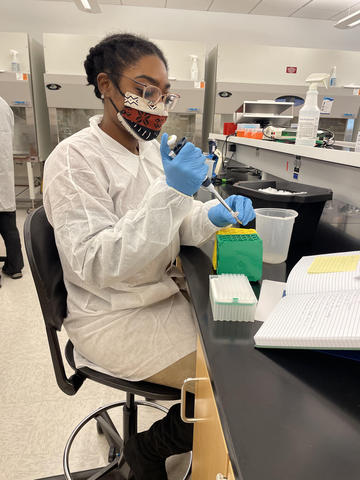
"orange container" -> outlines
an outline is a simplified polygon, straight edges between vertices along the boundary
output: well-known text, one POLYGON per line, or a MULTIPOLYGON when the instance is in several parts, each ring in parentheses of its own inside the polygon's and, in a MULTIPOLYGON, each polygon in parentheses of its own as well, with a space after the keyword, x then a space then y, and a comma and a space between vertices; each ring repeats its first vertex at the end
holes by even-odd
POLYGON ((245 135, 245 131, 246 133, 245 129, 241 129, 237 131, 237 136, 240 137, 244 137, 245 135))

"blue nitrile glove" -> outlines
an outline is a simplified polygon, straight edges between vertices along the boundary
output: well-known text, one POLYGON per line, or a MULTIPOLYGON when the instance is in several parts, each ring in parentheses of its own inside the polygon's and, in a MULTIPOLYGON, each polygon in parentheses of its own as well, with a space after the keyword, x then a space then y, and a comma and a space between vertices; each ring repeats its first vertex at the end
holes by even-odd
POLYGON ((169 157, 170 149, 167 144, 168 138, 168 133, 162 134, 160 150, 167 184, 171 187, 186 195, 192 196, 198 191, 207 174, 208 167, 205 163, 205 158, 200 149, 196 147, 190 142, 186 143, 184 147, 180 151, 175 158, 169 157))
MULTIPOLYGON (((249 198, 238 195, 232 195, 224 200, 231 208, 234 212, 238 212, 238 218, 244 226, 248 223, 255 218, 255 212, 252 206, 252 202, 249 198)), ((238 222, 236 220, 224 206, 220 203, 209 209, 208 216, 211 222, 215 225, 219 227, 223 227, 231 224, 235 224, 238 222)))

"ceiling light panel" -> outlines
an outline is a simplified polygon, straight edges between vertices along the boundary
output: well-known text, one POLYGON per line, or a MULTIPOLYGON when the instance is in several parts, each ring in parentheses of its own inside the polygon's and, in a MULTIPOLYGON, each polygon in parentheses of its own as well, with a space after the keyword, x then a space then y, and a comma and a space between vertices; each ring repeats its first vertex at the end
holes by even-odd
POLYGON ((262 0, 262 2, 256 6, 254 10, 251 11, 252 14, 263 15, 288 17, 297 10, 305 5, 309 0, 262 0))
POLYGON ((85 12, 89 14, 99 14, 101 13, 101 9, 97 0, 74 0, 74 2, 77 7, 80 11, 85 12))
POLYGON ((341 29, 345 29, 354 28, 354 27, 359 25, 360 21, 360 9, 352 14, 346 16, 339 20, 334 26, 337 28, 341 29))
POLYGON ((343 9, 343 10, 332 17, 331 16, 331 20, 338 21, 347 16, 355 12, 360 9, 360 1, 358 1, 349 8, 343 9))
POLYGON ((209 7, 211 3, 211 0, 167 0, 166 5, 167 8, 174 9, 193 10, 206 11, 209 7))
POLYGON ((209 11, 227 12, 236 13, 241 13, 246 14, 250 12, 258 3, 259 5, 259 0, 214 0, 210 7, 209 11))
POLYGON ((350 7, 354 5, 354 0, 313 0, 312 2, 302 8, 293 15, 294 17, 303 18, 321 19, 326 20, 331 19, 332 17, 345 9, 350 7))
POLYGON ((98 0, 99 5, 100 4, 104 4, 105 6, 105 4, 116 5, 121 5, 122 3, 122 1, 120 0, 98 0))
POLYGON ((360 19, 357 20, 353 22, 348 25, 349 28, 352 28, 360 24, 360 19))
POLYGON ((161 8, 165 7, 166 1, 167 0, 122 0, 122 4, 125 6, 129 6, 150 7, 154 7, 161 8))

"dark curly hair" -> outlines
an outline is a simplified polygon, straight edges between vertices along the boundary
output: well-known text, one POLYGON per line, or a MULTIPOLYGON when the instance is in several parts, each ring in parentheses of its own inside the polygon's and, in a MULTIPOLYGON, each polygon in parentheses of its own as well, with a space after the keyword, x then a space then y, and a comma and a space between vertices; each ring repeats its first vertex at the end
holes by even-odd
POLYGON ((130 34, 114 34, 105 38, 95 46, 91 48, 85 60, 84 65, 87 76, 88 85, 93 85, 95 94, 99 98, 101 98, 101 94, 98 88, 97 81, 97 77, 99 73, 104 72, 109 73, 114 80, 118 80, 124 69, 134 64, 144 56, 153 55, 158 56, 168 70, 167 62, 161 50, 153 43, 139 36, 130 34))

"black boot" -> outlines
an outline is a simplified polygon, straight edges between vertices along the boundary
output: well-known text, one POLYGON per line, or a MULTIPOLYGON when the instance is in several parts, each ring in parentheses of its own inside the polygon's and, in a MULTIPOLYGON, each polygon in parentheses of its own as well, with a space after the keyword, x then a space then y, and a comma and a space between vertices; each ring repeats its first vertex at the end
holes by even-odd
MULTIPOLYGON (((193 428, 193 424, 182 422, 180 415, 180 403, 172 406, 166 416, 162 419, 154 423, 148 431, 139 433, 131 437, 126 444, 124 448, 124 456, 134 475, 135 480, 167 480, 167 476, 165 466, 165 459, 172 455, 184 453, 192 450, 193 428)), ((186 416, 193 416, 194 404, 194 395, 188 393, 186 405, 187 409, 186 416)))

